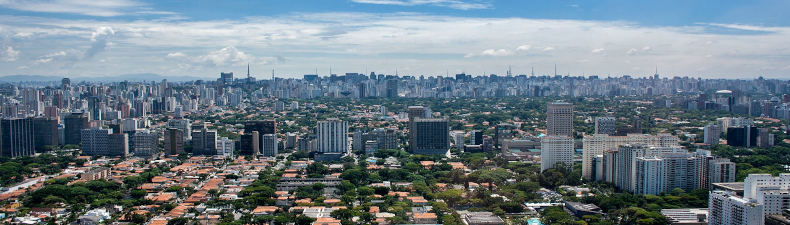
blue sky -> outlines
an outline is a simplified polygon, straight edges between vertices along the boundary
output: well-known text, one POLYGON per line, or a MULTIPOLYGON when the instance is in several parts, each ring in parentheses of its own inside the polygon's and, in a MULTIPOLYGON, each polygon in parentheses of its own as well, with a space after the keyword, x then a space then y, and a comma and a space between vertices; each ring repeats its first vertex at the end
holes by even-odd
POLYGON ((0 68, 0 75, 113 76, 136 73, 155 73, 163 75, 213 77, 223 71, 245 72, 247 63, 251 64, 254 75, 264 79, 272 69, 278 70, 278 76, 296 77, 319 70, 319 74, 326 75, 331 66, 334 73, 374 71, 393 75, 396 67, 401 75, 440 75, 463 72, 474 74, 504 73, 511 66, 516 74, 528 74, 534 66, 536 74, 553 74, 553 64, 558 63, 561 74, 612 76, 649 76, 658 67, 661 75, 712 78, 751 78, 758 76, 785 78, 790 70, 790 48, 787 41, 790 34, 789 1, 529 1, 443 0, 358 0, 336 1, 185 1, 174 0, 152 1, 124 0, 0 0, 0 68))

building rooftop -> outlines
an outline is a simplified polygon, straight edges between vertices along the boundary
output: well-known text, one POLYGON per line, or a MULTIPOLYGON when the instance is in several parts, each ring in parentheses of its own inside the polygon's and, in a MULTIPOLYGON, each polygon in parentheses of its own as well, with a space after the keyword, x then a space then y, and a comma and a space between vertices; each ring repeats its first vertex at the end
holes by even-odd
POLYGON ((684 209, 662 209, 661 214, 665 216, 671 224, 678 223, 701 222, 706 222, 708 214, 709 213, 708 208, 686 208, 684 209))

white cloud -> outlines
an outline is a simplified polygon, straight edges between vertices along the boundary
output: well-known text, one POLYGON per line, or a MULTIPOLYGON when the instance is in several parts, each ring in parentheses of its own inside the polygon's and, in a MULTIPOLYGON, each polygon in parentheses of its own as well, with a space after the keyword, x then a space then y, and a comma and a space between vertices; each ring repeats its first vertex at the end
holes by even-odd
POLYGON ((638 52, 639 50, 635 48, 631 48, 626 54, 628 55, 632 55, 636 54, 637 50, 638 52))
POLYGON ((445 7, 456 9, 464 10, 481 9, 489 9, 493 8, 493 4, 482 2, 468 2, 457 0, 351 0, 352 2, 359 3, 371 4, 390 5, 407 6, 426 5, 445 7))
POLYGON ((541 51, 551 51, 555 49, 555 47, 552 47, 550 46, 545 48, 541 51))
POLYGON ((174 52, 176 53, 171 53, 167 54, 167 56, 165 57, 174 58, 186 57, 187 55, 181 52, 174 52))
POLYGON ((92 16, 107 17, 125 15, 142 8, 145 4, 132 0, 0 0, 0 7, 9 8, 24 11, 52 13, 61 13, 76 14, 92 16))
POLYGON ((482 52, 481 55, 492 56, 504 56, 511 55, 514 53, 511 51, 509 51, 505 49, 493 50, 495 49, 489 49, 482 52))
POLYGON ((114 44, 108 41, 108 36, 115 34, 115 31, 110 27, 101 27, 94 31, 91 35, 90 42, 91 40, 91 47, 84 53, 83 59, 90 59, 98 53, 106 50, 114 44))
POLYGON ((641 50, 646 51, 651 51, 652 50, 651 46, 646 46, 641 50))
POLYGON ((602 48, 595 48, 597 49, 593 49, 591 53, 599 53, 604 51, 606 49, 602 48))
POLYGON ((531 46, 529 45, 521 45, 523 46, 519 46, 516 50, 517 51, 527 51, 531 49, 531 46))
POLYGON ((20 51, 16 50, 9 46, 8 45, 3 53, 2 61, 11 62, 16 61, 19 57, 20 51))
POLYGON ((67 54, 63 51, 61 51, 59 52, 45 55, 44 57, 48 58, 52 58, 61 56, 65 56, 67 54))

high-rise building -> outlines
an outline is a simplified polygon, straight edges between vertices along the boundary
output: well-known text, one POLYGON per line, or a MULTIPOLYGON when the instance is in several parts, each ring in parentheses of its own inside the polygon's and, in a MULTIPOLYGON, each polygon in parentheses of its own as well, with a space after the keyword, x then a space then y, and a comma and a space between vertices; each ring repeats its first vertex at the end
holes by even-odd
POLYGON ((234 148, 235 144, 234 144, 233 140, 228 139, 228 137, 222 137, 222 139, 218 140, 216 148, 217 150, 217 155, 227 157, 232 157, 233 155, 234 148))
POLYGON ((261 136, 261 155, 264 156, 269 157, 276 156, 278 153, 278 139, 276 134, 265 134, 261 136))
POLYGON ((346 153, 348 149, 348 122, 340 120, 336 118, 331 118, 324 121, 319 121, 316 129, 317 141, 317 152, 322 153, 346 153))
POLYGON ((408 117, 409 121, 408 125, 410 131, 408 135, 409 139, 409 146, 412 150, 413 152, 414 140, 416 139, 414 135, 417 133, 413 132, 413 130, 417 128, 414 127, 414 122, 417 118, 421 118, 425 116, 425 108, 422 106, 409 106, 408 109, 408 117))
POLYGON ((639 157, 635 158, 635 183, 633 193, 636 194, 648 194, 657 195, 664 191, 664 183, 666 174, 664 170, 665 168, 665 161, 657 157, 653 156, 651 157, 639 157))
POLYGON ((385 96, 388 98, 394 98, 398 97, 398 80, 396 79, 388 79, 386 82, 386 92, 385 96))
POLYGON ((731 146, 744 147, 752 147, 757 145, 758 137, 760 132, 759 132, 758 128, 751 126, 743 126, 741 127, 731 127, 727 128, 727 144, 731 146))
POLYGON ((175 128, 169 128, 165 131, 164 140, 165 154, 170 155, 177 155, 184 151, 184 133, 182 130, 175 128))
POLYGON ((193 149, 192 151, 193 155, 207 155, 209 156, 217 154, 217 130, 212 130, 203 129, 199 130, 192 130, 192 143, 193 149))
POLYGON ((240 150, 239 154, 244 155, 253 155, 253 156, 257 155, 260 150, 260 139, 261 135, 259 135, 258 131, 252 131, 247 134, 245 129, 245 133, 241 135, 240 140, 240 150))
POLYGON ((178 129, 183 133, 185 140, 191 140, 191 124, 189 119, 183 118, 172 118, 174 119, 169 119, 167 122, 167 128, 173 128, 178 129))
POLYGON ((81 135, 82 141, 82 152, 84 155, 119 156, 127 156, 129 152, 128 135, 124 133, 117 134, 113 134, 111 129, 104 129, 97 127, 82 130, 81 135))
POLYGON ((595 120, 595 134, 607 134, 611 136, 614 136, 616 131, 616 121, 614 117, 596 117, 595 120))
POLYGON ((45 150, 43 146, 48 146, 57 147, 59 144, 58 123, 57 119, 53 118, 42 118, 27 118, 32 120, 33 125, 34 145, 35 150, 41 152, 45 150))
POLYGON ((765 215, 763 213, 764 206, 754 200, 738 197, 734 192, 720 191, 712 191, 709 196, 709 225, 728 225, 732 224, 749 225, 762 225, 764 220, 765 215))
POLYGON ((582 172, 583 176, 589 179, 593 178, 591 175, 593 171, 592 163, 595 156, 599 155, 603 155, 605 151, 617 150, 619 146, 629 144, 636 144, 640 143, 644 144, 648 144, 655 147, 670 147, 679 145, 679 139, 675 136, 662 133, 657 135, 641 134, 627 134, 627 136, 612 136, 604 134, 586 135, 583 140, 582 172))
POLYGON ((717 183, 727 183, 736 181, 736 164, 728 159, 724 158, 717 158, 709 161, 708 164, 708 169, 707 171, 709 184, 705 186, 701 186, 698 188, 704 188, 711 189, 710 184, 717 183))
POLYGON ((721 131, 720 127, 712 123, 709 123, 708 125, 704 127, 704 139, 703 139, 705 144, 709 144, 711 145, 718 144, 721 136, 721 131))
POLYGON ((541 171, 544 171, 548 169, 553 168, 559 163, 564 163, 571 170, 573 165, 574 142, 571 137, 562 135, 552 135, 550 136, 545 136, 541 138, 541 151, 540 155, 541 159, 541 171))
POLYGON ((438 155, 447 154, 450 148, 449 125, 448 119, 444 118, 416 118, 412 123, 414 128, 410 130, 414 139, 412 149, 414 154, 423 154, 438 155))
POLYGON ((146 129, 142 129, 135 131, 132 137, 134 155, 141 157, 150 157, 156 155, 159 151, 159 138, 157 134, 153 133, 146 129))
POLYGON ((89 128, 88 118, 87 114, 81 113, 72 113, 68 114, 64 117, 64 139, 65 137, 64 143, 66 144, 79 145, 81 142, 81 130, 89 128))
POLYGON ((222 72, 221 74, 221 78, 219 80, 221 83, 226 84, 231 84, 233 81, 233 72, 227 72, 229 73, 222 72))
POLYGON ((549 103, 547 109, 547 135, 562 135, 570 137, 573 137, 573 104, 564 102, 556 102, 554 103, 549 103))
POLYGON ((27 118, 23 119, 3 119, 0 123, 0 132, 1 134, 0 143, 2 151, 2 156, 13 158, 25 156, 30 156, 35 154, 35 139, 33 131, 33 124, 31 118, 27 118))

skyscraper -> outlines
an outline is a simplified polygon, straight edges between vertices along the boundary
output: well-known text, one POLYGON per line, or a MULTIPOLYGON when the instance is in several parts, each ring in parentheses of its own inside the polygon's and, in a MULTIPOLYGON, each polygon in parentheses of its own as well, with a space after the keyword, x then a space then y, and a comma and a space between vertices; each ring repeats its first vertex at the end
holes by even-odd
POLYGON ((261 152, 262 156, 273 157, 271 156, 276 156, 278 153, 278 139, 276 134, 265 134, 261 136, 261 152))
POLYGON ((549 103, 547 109, 547 135, 562 135, 570 137, 573 137, 573 104, 568 103, 564 102, 557 102, 553 103, 549 103))
POLYGON ((88 116, 83 113, 72 113, 64 116, 64 139, 65 137, 64 143, 68 145, 68 144, 79 145, 81 142, 81 130, 89 128, 88 116))
POLYGON ((32 156, 35 152, 35 145, 32 118, 26 118, 24 119, 3 119, 0 123, 0 130, 1 136, 0 141, 2 152, 2 156, 14 158, 24 156, 32 156))
POLYGON ((336 118, 331 118, 324 121, 319 121, 316 129, 317 141, 317 152, 322 153, 346 153, 348 149, 348 122, 340 120, 336 118))
POLYGON ((134 148, 133 150, 135 156, 145 157, 149 157, 154 155, 159 152, 159 138, 157 134, 153 133, 146 129, 141 130, 136 130, 133 135, 132 140, 134 148))
POLYGON ((572 169, 573 163, 574 143, 572 137, 561 135, 553 135, 549 136, 545 136, 541 138, 541 151, 540 155, 541 161, 541 172, 551 168, 554 168, 556 164, 562 162, 570 169, 572 169))
POLYGON ((211 156, 217 154, 217 131, 215 130, 199 129, 201 130, 192 130, 192 143, 193 149, 192 151, 193 155, 204 155, 211 156))
POLYGON ((128 156, 128 137, 126 133, 114 134, 108 129, 102 129, 98 127, 94 127, 92 128, 82 130, 81 134, 82 142, 82 150, 83 154, 93 156, 93 155, 110 156, 128 156))
POLYGON ((250 155, 254 156, 258 154, 260 150, 260 142, 259 138, 262 136, 256 131, 252 131, 248 133, 245 129, 245 133, 241 135, 240 140, 240 153, 238 154, 245 155, 250 155))
POLYGON ((165 148, 165 154, 170 155, 177 155, 184 151, 184 134, 181 130, 174 128, 168 128, 165 132, 164 142, 165 148))
POLYGON ((760 203, 739 197, 734 192, 718 191, 712 191, 709 196, 709 214, 708 216, 710 225, 742 224, 743 225, 762 225, 764 220, 765 215, 763 213, 764 206, 760 203))
POLYGON ((398 80, 395 78, 391 78, 393 79, 388 79, 386 82, 386 97, 389 98, 394 98, 398 97, 398 80))
POLYGON ((611 136, 615 136, 616 129, 615 125, 616 121, 614 117, 596 117, 595 120, 595 134, 607 134, 611 136))
POLYGON ((439 155, 446 154, 450 148, 449 125, 448 119, 444 118, 416 118, 412 123, 414 128, 410 131, 411 135, 414 139, 412 149, 414 154, 422 154, 439 155))
POLYGON ((711 145, 718 144, 720 139, 721 133, 721 127, 712 123, 709 123, 708 125, 704 127, 704 139, 703 139, 705 144, 709 144, 711 145))

